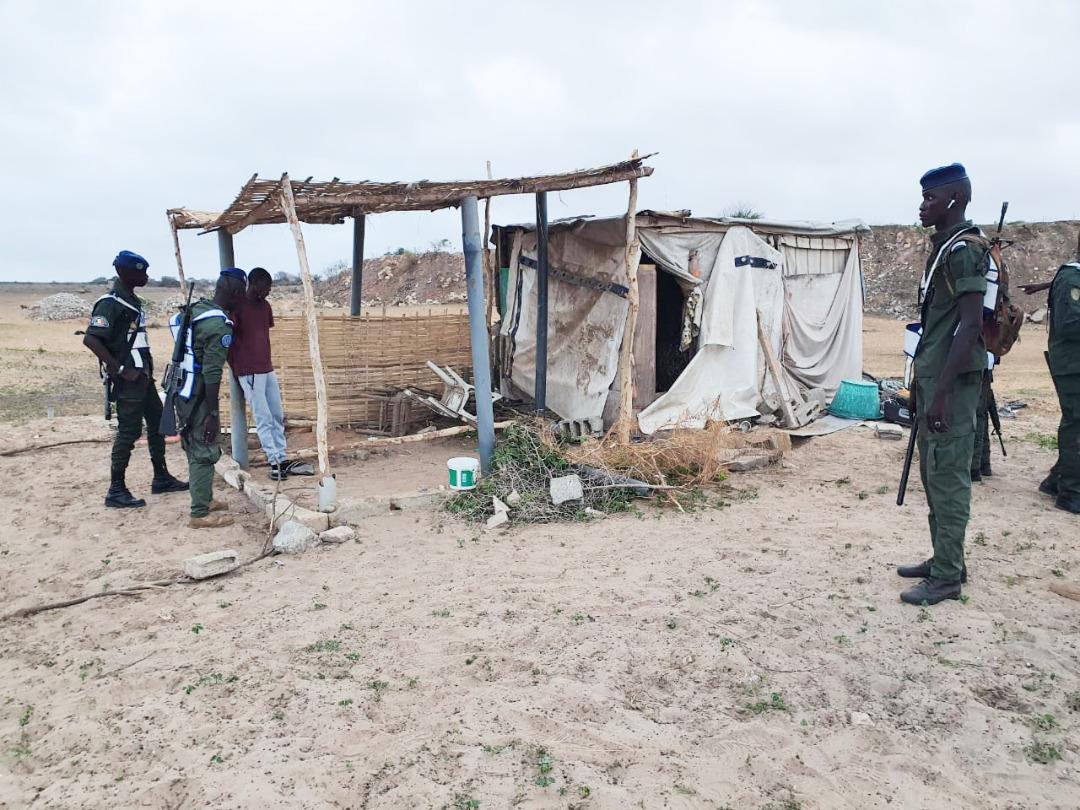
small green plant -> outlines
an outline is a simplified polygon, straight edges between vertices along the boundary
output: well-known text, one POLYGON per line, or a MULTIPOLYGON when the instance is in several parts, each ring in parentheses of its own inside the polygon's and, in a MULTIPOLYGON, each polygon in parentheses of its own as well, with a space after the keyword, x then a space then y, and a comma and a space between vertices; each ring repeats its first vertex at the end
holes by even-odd
POLYGON ((312 608, 315 611, 317 611, 325 609, 328 606, 324 603, 319 602, 314 600, 312 608))
POLYGON ((407 688, 411 689, 415 689, 418 685, 421 680, 417 677, 410 677, 407 681, 407 688))
POLYGON ((968 604, 970 600, 970 596, 966 594, 960 594, 959 601, 963 604, 968 604))
POLYGON ((466 665, 470 665, 474 663, 476 661, 477 657, 476 655, 469 655, 465 660, 466 665))
POLYGON ((457 794, 454 798, 452 808, 454 810, 479 810, 480 806, 480 801, 465 794, 457 794))
POLYGON ((222 609, 226 609, 232 606, 232 602, 228 601, 223 601, 218 603, 218 607, 222 609))
POLYGON ((929 609, 929 606, 925 603, 920 607, 917 620, 920 622, 932 621, 932 615, 929 609))
POLYGON ((725 651, 731 647, 735 644, 734 640, 725 637, 719 639, 718 642, 721 651, 725 651))
POLYGON ((191 628, 191 632, 196 635, 200 634, 204 628, 202 624, 196 622, 191 628))
POLYGON ((28 705, 19 719, 19 726, 23 728, 27 726, 34 712, 33 706, 28 705))
POLYGON ((1065 578, 1065 573, 1062 569, 1058 568, 1052 569, 1052 574, 1056 577, 1061 578, 1065 578))
POLYGON ((344 657, 351 663, 357 663, 361 658, 361 654, 354 652, 347 652, 344 657))
POLYGON ((834 637, 835 642, 840 646, 849 646, 851 642, 849 638, 845 635, 841 634, 834 637))
POLYGON ((1031 718, 1031 722, 1034 727, 1041 731, 1051 731, 1057 728, 1058 724, 1054 716, 1050 714, 1044 714, 1042 715, 1035 715, 1031 718))
POLYGON ((346 698, 339 701, 338 704, 339 707, 347 707, 351 706, 354 702, 352 698, 346 698))
POLYGON ((848 477, 844 477, 835 480, 834 483, 837 487, 840 487, 848 485, 851 483, 851 479, 848 477))
POLYGON ((448 618, 451 614, 449 609, 445 609, 433 610, 430 615, 437 617, 442 618, 448 618))
POLYGON ((987 546, 987 541, 985 533, 980 531, 975 534, 973 542, 977 545, 983 546, 987 546))
POLYGON ((213 764, 221 764, 225 761, 222 756, 221 757, 220 752, 211 756, 210 761, 213 764))
POLYGON ((553 769, 553 763, 551 758, 546 749, 540 748, 537 752, 536 766, 538 774, 534 783, 541 787, 546 787, 552 784, 555 780, 549 775, 553 769))
POLYGON ((677 621, 673 618, 669 617, 665 622, 665 626, 670 630, 675 630, 677 627, 677 621))
POLYGON ((769 701, 760 700, 746 707, 753 713, 759 715, 769 711, 788 711, 788 707, 780 692, 772 692, 769 701))
POLYGON ((1062 755, 1057 747, 1043 741, 1035 740, 1023 749, 1026 756, 1034 762, 1045 765, 1062 759, 1062 755))
POLYGON ((888 493, 891 489, 886 485, 882 485, 875 490, 877 495, 883 495, 888 493))
POLYGON ((1056 436, 1035 432, 1029 432, 1024 437, 1025 440, 1035 444, 1042 449, 1054 451, 1058 450, 1058 441, 1056 436))
POLYGON ((341 641, 334 639, 328 640, 321 640, 313 643, 304 648, 304 652, 311 653, 330 652, 334 652, 339 650, 341 646, 341 641))
POLYGON ((1009 587, 1013 587, 1017 584, 1018 580, 1016 576, 1010 576, 1012 575, 1006 577, 1006 583, 1009 587))
POLYGON ((373 680, 368 684, 368 688, 372 690, 375 702, 381 702, 383 695, 389 687, 389 682, 378 680, 373 680))
POLYGON ((857 493, 857 496, 859 500, 865 500, 869 497, 869 493, 865 491, 861 491, 857 493))

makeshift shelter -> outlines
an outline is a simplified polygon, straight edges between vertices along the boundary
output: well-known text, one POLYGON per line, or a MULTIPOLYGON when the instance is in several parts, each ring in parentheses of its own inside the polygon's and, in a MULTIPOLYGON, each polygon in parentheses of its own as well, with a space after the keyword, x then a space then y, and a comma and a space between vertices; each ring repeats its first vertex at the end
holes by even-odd
MULTIPOLYGON (((480 255, 482 247, 477 209, 478 200, 511 194, 536 194, 538 247, 540 262, 537 321, 540 325, 533 353, 540 358, 534 380, 539 407, 543 404, 547 320, 546 273, 547 193, 627 181, 630 189, 629 213, 636 209, 637 180, 653 173, 636 151, 630 159, 601 167, 550 175, 466 181, 360 182, 303 180, 294 183, 286 173, 277 179, 250 178, 230 205, 218 215, 179 207, 166 211, 174 238, 178 268, 183 278, 178 230, 191 229, 217 233, 221 268, 235 266, 232 236, 253 224, 288 223, 294 236, 304 291, 305 319, 316 403, 316 434, 320 475, 329 481, 327 387, 322 359, 313 288, 301 223, 339 224, 353 218, 352 316, 359 316, 366 214, 400 211, 436 210, 452 207, 461 208, 469 310, 470 344, 476 394, 479 451, 485 470, 490 463, 494 448, 494 425, 490 377, 488 318, 485 313, 486 281, 480 255)), ((247 464, 246 425, 243 406, 231 408, 234 458, 243 466, 247 464)), ((627 246, 636 244, 633 236, 634 216, 623 217, 627 246)), ((235 402, 243 403, 243 394, 234 379, 230 394, 235 402)))
MULTIPOLYGON (((550 223, 548 236, 551 334, 547 365, 547 406, 566 420, 612 423, 621 389, 619 353, 625 342, 630 289, 636 278, 641 308, 632 337, 634 405, 642 433, 677 427, 701 427, 708 421, 746 419, 784 410, 785 403, 810 393, 823 402, 831 401, 843 378, 860 379, 862 368, 862 278, 858 247, 859 233, 870 230, 860 221, 825 223, 692 217, 689 211, 668 212, 640 211, 636 217, 637 257, 626 252, 625 218, 576 218, 550 223), (774 376, 769 367, 774 355, 778 362, 774 376)), ((501 271, 503 314, 496 356, 504 395, 528 396, 535 376, 537 232, 532 225, 510 225, 493 227, 501 271)))

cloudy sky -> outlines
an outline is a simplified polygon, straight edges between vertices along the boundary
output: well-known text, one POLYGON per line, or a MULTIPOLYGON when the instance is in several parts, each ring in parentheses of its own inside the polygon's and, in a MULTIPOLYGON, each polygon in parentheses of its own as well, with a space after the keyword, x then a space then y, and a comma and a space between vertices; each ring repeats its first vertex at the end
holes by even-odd
MULTIPOLYGON (((966 162, 975 184, 974 218, 990 221, 1007 197, 1012 219, 1080 218, 1080 2, 780 2, 404 2, 35 2, 0 0, 0 161, 6 190, 0 202, 0 280, 83 280, 110 273, 111 256, 124 247, 147 255, 153 274, 176 274, 165 209, 179 205, 220 211, 250 175, 397 180, 481 178, 488 159, 499 177, 594 166, 652 150, 655 175, 641 183, 639 205, 715 214, 743 203, 777 218, 863 219, 871 223, 915 222, 920 172, 953 159, 966 162)), ((386 214, 368 219, 367 255, 460 238, 460 218, 455 210, 432 214, 386 214)), ((286 226, 259 226, 236 236, 237 263, 295 271, 297 261, 286 226)), ((626 186, 553 194, 550 217, 624 211, 626 186)), ((349 227, 309 226, 305 232, 314 270, 349 256, 349 227)), ((215 237, 182 234, 186 269, 203 277, 217 272, 215 237)), ((521 221, 532 216, 531 198, 496 198, 495 222, 521 221)))

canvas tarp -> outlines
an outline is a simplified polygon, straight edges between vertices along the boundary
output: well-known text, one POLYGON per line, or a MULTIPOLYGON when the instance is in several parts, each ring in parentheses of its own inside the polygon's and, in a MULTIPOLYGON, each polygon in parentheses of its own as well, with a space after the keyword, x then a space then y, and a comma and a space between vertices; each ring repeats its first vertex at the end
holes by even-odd
MULTIPOLYGON (((628 303, 625 297, 549 277, 548 291, 549 305, 547 384, 547 407, 566 418, 600 418, 617 369, 619 349, 625 328, 628 303)), ((509 285, 509 316, 503 320, 502 332, 513 337, 514 349, 511 382, 515 390, 505 394, 532 396, 535 388, 537 291, 536 286, 536 233, 517 232, 511 257, 509 285)), ((579 278, 626 285, 628 281, 625 264, 625 227, 619 219, 554 231, 549 238, 549 266, 579 278)))
MULTIPOLYGON (((675 276, 685 291, 700 283, 705 293, 698 314, 699 350, 672 388, 641 413, 638 424, 646 434, 675 424, 702 425, 708 419, 739 419, 757 416, 763 400, 776 407, 776 392, 758 343, 756 313, 783 368, 787 387, 822 388, 831 398, 843 378, 860 378, 862 361, 862 277, 854 231, 866 228, 859 223, 829 225, 795 222, 788 234, 775 233, 781 223, 768 223, 773 231, 760 236, 742 223, 727 222, 725 230, 716 230, 717 221, 702 221, 701 231, 691 225, 643 227, 640 214, 638 233, 644 251, 662 270, 675 276), (687 259, 690 249, 698 250, 701 280, 688 275, 687 259)), ((599 418, 615 376, 627 309, 625 297, 549 278, 549 332, 547 406, 566 419, 599 418)), ((579 278, 626 285, 624 218, 596 220, 576 219, 551 229, 549 241, 550 266, 579 278)), ((513 342, 509 395, 532 397, 535 384, 535 232, 515 226, 510 262, 508 306, 500 331, 513 342)))
POLYGON ((784 292, 782 274, 783 255, 747 228, 740 226, 731 229, 724 237, 709 275, 702 310, 698 352, 670 389, 639 414, 639 428, 646 434, 675 427, 700 428, 709 420, 732 420, 759 416, 758 402, 774 389, 772 381, 763 378, 755 312, 760 314, 763 328, 776 354, 780 351, 784 292))

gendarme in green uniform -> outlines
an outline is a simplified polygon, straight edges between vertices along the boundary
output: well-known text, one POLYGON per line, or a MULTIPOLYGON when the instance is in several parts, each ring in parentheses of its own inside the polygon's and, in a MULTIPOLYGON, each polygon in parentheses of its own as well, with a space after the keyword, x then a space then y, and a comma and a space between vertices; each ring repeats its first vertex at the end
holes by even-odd
MULTIPOLYGON (((980 336, 960 369, 953 392, 948 432, 932 432, 927 428, 926 415, 934 398, 939 376, 944 366, 960 321, 958 298, 969 293, 986 294, 987 250, 976 244, 959 240, 941 256, 927 292, 922 315, 922 335, 914 360, 917 416, 919 420, 918 444, 921 477, 929 505, 929 524, 934 553, 931 571, 932 577, 959 583, 964 565, 964 539, 970 512, 970 467, 974 445, 974 434, 983 373, 987 363, 985 344, 980 336)), ((932 235, 932 247, 927 262, 928 272, 943 245, 959 232, 973 227, 969 220, 932 235)))
POLYGON ((195 380, 190 399, 177 398, 177 415, 181 428, 181 442, 188 458, 192 517, 204 517, 209 515, 215 464, 222 454, 216 435, 209 444, 203 438, 206 420, 210 410, 205 400, 205 384, 220 384, 232 336, 232 323, 222 315, 203 316, 212 311, 220 311, 220 307, 211 300, 201 299, 192 304, 192 348, 195 364, 195 380))
POLYGON ((1058 433, 1058 460, 1044 485, 1049 487, 1057 494, 1057 505, 1067 511, 1080 512, 1080 261, 1064 265, 1058 270, 1049 293, 1050 312, 1049 321, 1048 361, 1060 404, 1061 416, 1058 433))
POLYGON ((139 381, 126 381, 117 376, 112 379, 111 398, 115 405, 118 427, 111 454, 111 484, 124 484, 125 474, 135 442, 140 438, 144 419, 147 425, 148 446, 156 477, 168 476, 165 460, 165 441, 158 431, 163 407, 153 377, 153 363, 148 343, 145 338, 145 325, 141 300, 117 278, 111 291, 95 303, 86 334, 98 338, 123 367, 139 371, 139 381), (129 353, 128 346, 134 336, 134 347, 129 353))

